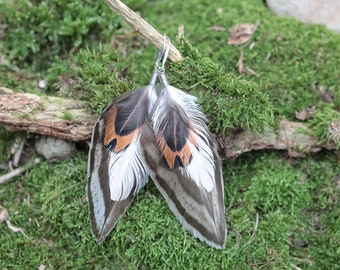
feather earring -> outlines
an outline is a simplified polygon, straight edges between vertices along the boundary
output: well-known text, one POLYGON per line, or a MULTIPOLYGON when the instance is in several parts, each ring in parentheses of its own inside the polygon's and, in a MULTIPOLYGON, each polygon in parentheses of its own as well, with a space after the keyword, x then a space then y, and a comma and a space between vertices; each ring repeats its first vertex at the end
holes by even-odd
POLYGON ((112 101, 102 112, 93 129, 91 145, 89 152, 88 165, 88 173, 87 177, 88 181, 86 190, 89 204, 91 227, 97 241, 102 242, 116 224, 118 220, 125 212, 138 192, 148 182, 148 173, 141 154, 140 143, 140 135, 150 112, 157 98, 156 85, 157 77, 157 73, 153 73, 149 85, 128 93, 112 101))
POLYGON ((217 145, 216 141, 207 128, 206 119, 196 102, 197 98, 169 85, 164 70, 167 53, 165 53, 163 60, 163 66, 158 68, 158 76, 162 86, 162 90, 154 106, 149 120, 142 131, 141 140, 141 147, 143 158, 153 181, 167 202, 171 210, 183 226, 196 237, 216 248, 223 248, 225 244, 227 231, 226 226, 224 200, 224 193, 221 162, 217 152, 217 145))

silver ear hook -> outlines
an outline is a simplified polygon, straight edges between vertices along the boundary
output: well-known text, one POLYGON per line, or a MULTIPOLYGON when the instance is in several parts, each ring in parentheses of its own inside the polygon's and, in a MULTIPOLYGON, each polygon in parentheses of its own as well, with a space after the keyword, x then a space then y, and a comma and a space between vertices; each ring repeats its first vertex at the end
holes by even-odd
MULTIPOLYGON (((164 38, 167 40, 167 46, 164 53, 162 64, 162 68, 164 69, 165 64, 167 60, 170 49, 171 41, 170 43, 170 38, 165 36, 164 38)), ((165 39, 164 42, 165 44, 165 39)))
POLYGON ((170 48, 170 38, 167 37, 165 33, 164 36, 164 37, 162 49, 158 52, 157 57, 155 64, 155 70, 159 73, 164 73, 164 67, 167 60, 170 48), (160 62, 162 61, 162 63, 160 66, 160 62), (166 43, 167 41, 167 45, 166 43))
POLYGON ((156 55, 155 69, 160 67, 159 64, 164 54, 165 48, 165 42, 166 36, 164 33, 164 38, 163 45, 161 49, 161 50, 158 51, 156 55))

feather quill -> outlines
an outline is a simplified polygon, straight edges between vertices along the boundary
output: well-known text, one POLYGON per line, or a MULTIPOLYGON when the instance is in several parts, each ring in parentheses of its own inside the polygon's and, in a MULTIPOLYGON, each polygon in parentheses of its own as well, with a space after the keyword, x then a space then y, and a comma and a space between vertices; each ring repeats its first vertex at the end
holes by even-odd
POLYGON ((141 154, 140 143, 140 136, 149 114, 157 98, 155 83, 158 75, 154 72, 149 85, 128 93, 114 100, 104 109, 96 123, 93 130, 88 162, 88 173, 87 177, 88 181, 86 189, 90 212, 90 218, 92 230, 98 242, 102 241, 114 227, 118 220, 125 212, 138 192, 148 182, 148 173, 141 154))
POLYGON ((224 193, 221 164, 217 151, 217 144, 214 138, 210 133, 206 125, 206 119, 196 102, 196 98, 168 84, 165 74, 160 72, 159 76, 163 89, 152 110, 150 120, 143 129, 141 137, 141 147, 144 160, 153 181, 166 200, 171 210, 188 231, 201 240, 216 248, 224 248, 227 233, 225 217, 224 198, 224 193))

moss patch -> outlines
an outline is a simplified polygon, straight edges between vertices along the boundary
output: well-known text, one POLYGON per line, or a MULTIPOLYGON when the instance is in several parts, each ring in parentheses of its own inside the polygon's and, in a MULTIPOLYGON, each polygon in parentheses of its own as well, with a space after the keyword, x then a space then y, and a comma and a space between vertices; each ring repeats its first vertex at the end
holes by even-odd
POLYGON ((30 239, 12 232, 2 222, 1 247, 1 266, 5 269, 21 266, 36 268, 42 263, 51 269, 78 268, 110 268, 147 269, 161 267, 165 269, 181 269, 194 268, 199 265, 206 269, 222 267, 236 269, 290 269, 291 263, 301 268, 312 267, 316 269, 334 267, 339 249, 339 240, 337 230, 339 225, 337 215, 339 211, 336 200, 340 195, 338 186, 333 180, 340 168, 334 161, 334 156, 329 153, 319 157, 311 157, 299 161, 294 165, 290 165, 280 153, 261 152, 256 154, 247 154, 235 161, 225 162, 227 219, 229 232, 227 244, 225 250, 216 250, 195 239, 182 228, 167 207, 166 203, 153 184, 149 183, 138 195, 133 205, 104 243, 97 245, 92 236, 89 228, 88 209, 84 192, 86 169, 86 154, 81 153, 68 162, 52 165, 44 162, 31 170, 27 177, 21 176, 1 187, 0 199, 3 207, 9 209, 11 223, 23 228, 30 239), (256 214, 259 220, 256 226, 256 214))

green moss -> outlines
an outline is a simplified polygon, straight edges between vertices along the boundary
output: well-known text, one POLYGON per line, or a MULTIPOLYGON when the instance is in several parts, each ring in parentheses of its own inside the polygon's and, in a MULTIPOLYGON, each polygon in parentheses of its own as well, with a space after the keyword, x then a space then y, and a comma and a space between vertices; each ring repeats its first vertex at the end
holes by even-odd
POLYGON ((314 231, 313 236, 310 240, 311 246, 311 253, 314 258, 318 258, 315 265, 310 269, 338 269, 340 266, 339 260, 338 260, 340 253, 340 234, 338 229, 340 225, 339 216, 340 212, 338 206, 334 210, 329 213, 321 215, 320 219, 317 221, 321 222, 317 225, 319 225, 322 232, 314 231))
POLYGON ((62 119, 67 120, 72 120, 73 118, 72 112, 71 114, 69 111, 64 111, 63 114, 62 119))
POLYGON ((314 136, 320 139, 321 142, 325 142, 329 143, 332 142, 336 144, 337 149, 340 149, 340 112, 333 109, 328 106, 323 106, 325 107, 318 109, 314 115, 313 114, 313 119, 309 122, 309 126, 312 128, 314 136))
MULTIPOLYGON (((216 250, 197 240, 183 229, 169 210, 165 201, 151 182, 137 195, 134 203, 104 242, 98 245, 91 234, 88 217, 88 207, 85 196, 87 150, 80 149, 76 157, 59 164, 43 162, 0 186, 0 204, 9 210, 11 222, 16 226, 23 228, 29 239, 8 229, 5 223, 0 223, 0 269, 38 269, 41 264, 49 269, 193 269, 199 267, 203 269, 291 269, 295 266, 304 269, 339 269, 339 205, 340 192, 338 182, 340 167, 339 158, 330 151, 311 155, 304 159, 287 160, 283 153, 267 151, 244 154, 235 161, 224 161, 225 197, 228 237, 225 250, 216 250)), ((339 117, 339 75, 336 68, 340 65, 339 36, 320 26, 308 26, 293 20, 275 16, 258 1, 227 1, 222 3, 202 1, 132 1, 125 2, 137 11, 161 32, 166 32, 174 44, 178 26, 184 23, 186 40, 177 44, 185 59, 178 64, 168 63, 167 72, 171 84, 199 97, 200 104, 210 120, 211 130, 223 133, 238 127, 258 133, 273 123, 273 115, 295 121, 295 112, 311 106, 316 106, 316 115, 309 125, 322 142, 330 140, 328 126, 339 117), (240 46, 227 46, 228 28, 234 24, 246 22, 255 23, 260 18, 260 25, 248 44, 240 46), (244 65, 259 73, 259 77, 238 73, 236 65, 241 49, 244 53, 244 65), (318 90, 320 86, 329 91, 334 103, 324 102, 318 90), (215 24, 225 27, 224 31, 211 31, 207 28, 215 24)), ((62 76, 71 84, 62 95, 84 100, 98 113, 113 98, 147 83, 154 64, 155 49, 130 32, 130 28, 101 3, 93 3, 88 1, 60 3, 57 9, 53 1, 32 2, 29 12, 21 12, 27 8, 25 1, 17 1, 15 7, 11 1, 4 1, 5 8, 0 21, 9 25, 2 53, 10 63, 6 67, 0 66, 0 81, 2 86, 33 92, 41 75, 46 76, 50 93, 55 93, 57 77, 62 76), (108 42, 109 33, 116 33, 119 22, 119 41, 108 42), (37 34, 41 35, 52 33, 50 38, 35 39, 37 34), (17 70, 13 64, 25 69, 17 70), (92 21, 96 17, 100 25, 92 21), (37 72, 31 73, 33 65, 37 72)), ((1 163, 7 162, 14 135, 1 129, 0 136, 1 163)))
POLYGON ((72 96, 73 98, 82 99, 91 106, 93 110, 99 113, 112 99, 117 97, 131 88, 126 72, 125 66, 123 66, 118 62, 116 53, 107 47, 100 46, 97 48, 91 48, 81 49, 75 54, 71 56, 72 66, 61 68, 67 75, 68 79, 74 80, 73 84, 66 92, 60 93, 64 96, 72 96))
POLYGON ((304 206, 309 204, 310 198, 308 187, 308 184, 301 182, 303 178, 303 173, 292 168, 287 168, 287 166, 283 166, 280 168, 262 168, 261 175, 256 176, 251 179, 252 183, 251 185, 245 194, 245 200, 248 206, 252 206, 259 211, 266 213, 278 210, 282 210, 296 215, 297 211, 304 208, 304 206))
POLYGON ((5 163, 10 158, 11 152, 11 148, 15 142, 16 136, 13 136, 13 133, 6 130, 4 127, 0 126, 0 153, 2 153, 2 155, 0 155, 0 163, 5 163))
POLYGON ((3 45, 3 49, 12 61, 22 67, 29 68, 33 68, 36 72, 50 66, 54 59, 54 56, 64 54, 81 46, 90 41, 94 41, 99 35, 102 40, 108 39, 110 31, 118 27, 116 22, 107 18, 111 14, 103 2, 83 1, 57 1, 53 0, 35 1, 28 2, 23 0, 13 1, 4 1, 0 3, 1 10, 3 10, 1 18, 2 23, 6 25, 6 33, 3 45))
POLYGON ((339 190, 332 180, 340 168, 334 161, 334 156, 328 153, 320 159, 311 157, 300 161, 293 167, 278 153, 262 153, 242 155, 237 161, 229 161, 225 163, 227 219, 229 232, 226 249, 216 250, 197 240, 187 233, 177 221, 168 208, 165 201, 151 182, 137 196, 133 205, 122 218, 107 239, 101 244, 97 245, 90 231, 88 216, 88 209, 85 196, 86 154, 78 153, 76 157, 66 162, 54 165, 44 162, 31 169, 27 176, 20 176, 1 187, 0 199, 3 207, 9 209, 11 223, 24 229, 30 240, 19 234, 15 234, 8 229, 4 223, 0 224, 3 232, 0 236, 0 240, 3 244, 0 249, 1 265, 4 270, 21 266, 36 268, 42 263, 52 269, 83 268, 106 268, 146 269, 163 267, 162 269, 183 269, 194 268, 199 264, 204 270, 222 267, 234 269, 290 269, 290 263, 305 269, 312 258, 314 268, 331 265, 336 262, 338 251, 337 220, 338 209, 336 200, 340 195, 339 190), (290 254, 303 254, 301 261, 290 254), (311 218, 318 213, 319 218, 317 223, 311 218), (323 226, 322 232, 311 226, 323 226), (256 210, 260 219, 256 226, 256 210), (267 207, 262 207, 268 201, 273 203, 267 207), (300 241, 307 243, 301 248, 300 241), (270 184, 264 183, 265 178, 270 184))
POLYGON ((9 64, 3 64, 1 65, 0 66, 0 85, 4 87, 8 88, 12 90, 23 91, 24 88, 26 92, 36 92, 37 84, 38 78, 39 80, 39 75, 30 73, 29 72, 20 70, 16 67, 9 64))
POLYGON ((182 40, 180 47, 184 60, 171 66, 171 79, 177 87, 188 90, 191 93, 198 96, 203 109, 211 120, 211 127, 215 132, 224 133, 231 128, 240 128, 258 133, 273 125, 274 121, 272 105, 268 95, 264 92, 262 88, 255 84, 245 80, 232 74, 226 75, 221 67, 209 58, 202 55, 186 41, 182 40))
POLYGON ((290 217, 287 216, 280 211, 272 211, 260 219, 256 234, 254 232, 254 238, 245 254, 248 258, 248 263, 254 267, 258 267, 266 269, 291 269, 290 258, 290 243, 289 239, 291 232, 290 221, 290 217))

